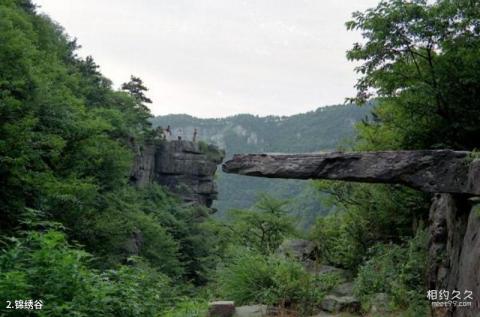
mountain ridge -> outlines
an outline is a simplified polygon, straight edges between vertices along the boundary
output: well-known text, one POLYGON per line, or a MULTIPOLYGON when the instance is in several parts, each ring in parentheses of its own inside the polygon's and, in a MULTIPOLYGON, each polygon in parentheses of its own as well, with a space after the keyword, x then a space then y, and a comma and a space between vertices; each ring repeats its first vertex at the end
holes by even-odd
MULTIPOLYGON (((194 129, 197 129, 197 139, 214 144, 226 150, 226 159, 237 153, 253 153, 276 152, 292 153, 326 151, 332 151, 343 145, 347 145, 355 137, 354 128, 356 123, 368 117, 372 107, 370 104, 361 107, 351 104, 320 107, 315 110, 290 116, 261 116, 249 114, 239 114, 223 118, 199 118, 186 114, 174 114, 152 118, 152 126, 165 128, 170 125, 174 138, 181 137, 188 140, 193 138, 194 129)), ((279 197, 292 199, 291 208, 292 213, 312 214, 325 213, 326 209, 313 195, 305 195, 305 191, 311 193, 307 182, 292 180, 245 179, 241 177, 226 174, 220 171, 218 175, 219 197, 213 206, 219 210, 218 215, 222 216, 230 209, 247 208, 251 207, 257 198, 258 193, 266 193, 279 197), (304 198, 309 196, 308 203, 304 198)))

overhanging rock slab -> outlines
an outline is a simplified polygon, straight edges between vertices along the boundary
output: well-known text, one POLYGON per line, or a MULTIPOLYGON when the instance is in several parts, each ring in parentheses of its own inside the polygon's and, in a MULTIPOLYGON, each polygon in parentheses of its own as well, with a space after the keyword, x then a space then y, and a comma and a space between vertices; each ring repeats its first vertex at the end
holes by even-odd
POLYGON ((422 150, 418 151, 389 151, 367 152, 342 152, 299 154, 254 154, 236 155, 222 166, 225 173, 234 173, 242 175, 272 178, 308 179, 324 179, 376 183, 402 184, 428 193, 446 193, 476 195, 480 195, 480 160, 474 160, 470 152, 446 150, 422 150))

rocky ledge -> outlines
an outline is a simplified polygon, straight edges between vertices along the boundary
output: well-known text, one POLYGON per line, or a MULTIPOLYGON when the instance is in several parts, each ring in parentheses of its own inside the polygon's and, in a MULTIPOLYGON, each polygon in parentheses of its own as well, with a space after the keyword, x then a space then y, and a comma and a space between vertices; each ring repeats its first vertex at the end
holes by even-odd
POLYGON ((403 184, 429 193, 456 193, 480 195, 480 183, 476 180, 480 179, 480 161, 475 161, 469 152, 446 150, 425 150, 423 151, 390 151, 368 152, 355 152, 345 153, 341 152, 304 154, 257 154, 237 155, 223 165, 223 170, 228 173, 235 173, 243 175, 276 178, 313 179, 326 179, 378 183, 403 184))
POLYGON ((146 145, 138 149, 130 179, 132 183, 138 186, 144 186, 153 182, 166 186, 174 193, 180 196, 185 202, 198 204, 210 207, 217 196, 217 190, 214 179, 218 164, 222 162, 225 153, 212 145, 180 140, 182 141, 163 141, 156 144, 146 145))

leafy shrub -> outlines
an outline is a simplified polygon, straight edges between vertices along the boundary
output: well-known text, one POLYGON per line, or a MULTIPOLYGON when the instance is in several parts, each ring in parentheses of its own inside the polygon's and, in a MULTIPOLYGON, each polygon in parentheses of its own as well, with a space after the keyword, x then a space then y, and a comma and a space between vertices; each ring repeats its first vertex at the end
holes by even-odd
POLYGON ((319 303, 325 294, 338 283, 340 278, 334 275, 328 275, 316 276, 307 272, 301 264, 291 259, 282 258, 274 255, 268 256, 241 250, 226 267, 222 268, 219 272, 219 280, 220 292, 223 297, 234 301, 239 304, 265 304, 285 308, 295 308, 306 313, 313 310, 315 305, 319 303))
POLYGON ((355 283, 354 291, 361 300, 364 308, 368 309, 371 304, 372 296, 376 293, 386 293, 392 296, 392 305, 396 308, 406 310, 407 314, 412 313, 415 317, 415 311, 418 315, 424 315, 426 308, 425 296, 426 292, 425 288, 425 284, 427 256, 427 233, 424 231, 419 231, 416 236, 404 245, 382 244, 376 245, 372 250, 373 255, 360 267, 355 283))
MULTIPOLYGON (((89 254, 68 244, 63 233, 51 229, 43 233, 35 232, 27 232, 23 238, 11 238, 11 245, 2 251, 0 258, 0 298, 2 302, 23 299, 39 299, 44 301, 43 309, 36 312, 40 316, 157 316, 169 306, 175 295, 175 289, 171 286, 169 278, 150 267, 139 259, 132 259, 129 266, 123 266, 101 273, 90 268, 88 263, 91 258, 89 254)), ((22 310, 7 311, 11 316, 22 316, 22 310)))
POLYGON ((225 152, 224 150, 220 150, 217 146, 209 144, 203 141, 199 141, 198 143, 200 151, 206 155, 208 159, 212 161, 217 162, 220 164, 225 156, 225 152))
POLYGON ((208 302, 204 300, 185 299, 174 305, 176 306, 170 310, 169 310, 162 315, 162 317, 205 317, 208 309, 208 302))
POLYGON ((426 196, 411 189, 397 186, 376 184, 354 184, 338 182, 323 182, 315 182, 316 187, 322 192, 329 194, 326 198, 326 203, 335 205, 336 212, 325 217, 319 218, 310 233, 310 239, 316 242, 321 253, 322 259, 336 266, 355 271, 369 254, 369 249, 378 243, 401 243, 405 237, 413 237, 415 233, 415 224, 421 223, 423 218, 427 217, 429 203, 426 196))
POLYGON ((294 219, 288 215, 286 208, 288 204, 288 200, 280 200, 266 194, 261 194, 256 204, 251 209, 243 210, 231 210, 229 215, 231 222, 225 225, 232 230, 232 240, 238 244, 249 248, 265 255, 275 252, 285 238, 295 235, 294 219))

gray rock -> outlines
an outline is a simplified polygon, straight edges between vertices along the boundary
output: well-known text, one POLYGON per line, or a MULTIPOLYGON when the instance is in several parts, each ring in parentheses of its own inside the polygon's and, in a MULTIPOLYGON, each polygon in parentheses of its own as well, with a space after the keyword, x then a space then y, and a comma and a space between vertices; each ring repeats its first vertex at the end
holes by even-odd
POLYGON ((321 301, 321 308, 327 312, 336 313, 343 312, 356 313, 360 311, 361 305, 359 300, 353 296, 342 296, 328 295, 321 301))
POLYGON ((469 152, 446 150, 423 150, 421 151, 390 151, 368 152, 355 152, 345 153, 341 152, 310 154, 255 154, 237 155, 223 165, 223 170, 228 173, 273 178, 308 179, 326 179, 376 183, 403 184, 430 193, 455 193, 480 195, 480 162, 472 160, 469 156, 469 152))
POLYGON ((124 249, 128 256, 137 256, 139 255, 143 245, 144 241, 144 237, 142 232, 138 229, 135 229, 131 234, 130 238, 126 241, 124 245, 124 249))
POLYGON ((315 263, 314 261, 307 263, 306 267, 307 271, 313 274, 321 275, 324 274, 337 274, 341 277, 347 280, 352 279, 354 274, 350 271, 339 268, 333 266, 315 263))
POLYGON ((278 254, 287 257, 293 258, 299 261, 303 261, 313 259, 315 258, 315 248, 316 248, 315 244, 311 241, 299 239, 292 239, 288 240, 285 240, 280 246, 277 251, 278 254))
POLYGON ((132 144, 132 147, 136 148, 137 155, 135 156, 134 161, 130 174, 130 181, 138 186, 144 186, 148 184, 152 181, 154 177, 155 157, 155 146, 151 144, 148 144, 141 147, 132 144))
POLYGON ((234 317, 262 317, 266 316, 267 312, 267 306, 265 305, 254 305, 250 306, 246 306, 236 307, 234 317))
POLYGON ((340 284, 333 288, 333 289, 331 292, 332 295, 339 296, 353 296, 353 289, 354 285, 353 282, 346 282, 341 284, 340 284))
POLYGON ((131 173, 130 181, 139 187, 155 182, 165 186, 182 198, 184 202, 191 203, 196 203, 210 207, 217 196, 217 190, 214 179, 218 164, 223 160, 224 152, 212 145, 207 146, 208 153, 204 153, 198 144, 190 141, 164 141, 154 145, 148 145, 138 150, 131 173))
POLYGON ((213 302, 209 303, 208 313, 208 317, 231 317, 234 315, 235 311, 235 306, 233 301, 215 301, 217 302, 213 302))
POLYGON ((462 196, 457 196, 449 194, 440 194, 435 196, 430 211, 430 238, 429 245, 428 290, 445 290, 449 291, 458 290, 464 295, 464 291, 473 291, 472 307, 465 308, 461 307, 455 308, 437 308, 432 311, 434 317, 444 316, 467 317, 472 316, 472 312, 480 312, 480 263, 480 237, 479 233, 480 221, 478 210, 469 200, 462 196))
POLYGON ((347 313, 333 314, 328 312, 324 312, 324 311, 310 317, 354 317, 352 316, 356 317, 361 316, 357 314, 353 315, 347 313))
POLYGON ((378 293, 371 297, 373 298, 372 299, 371 307, 370 311, 377 314, 380 313, 386 313, 391 311, 389 305, 390 299, 388 294, 384 293, 378 293))

